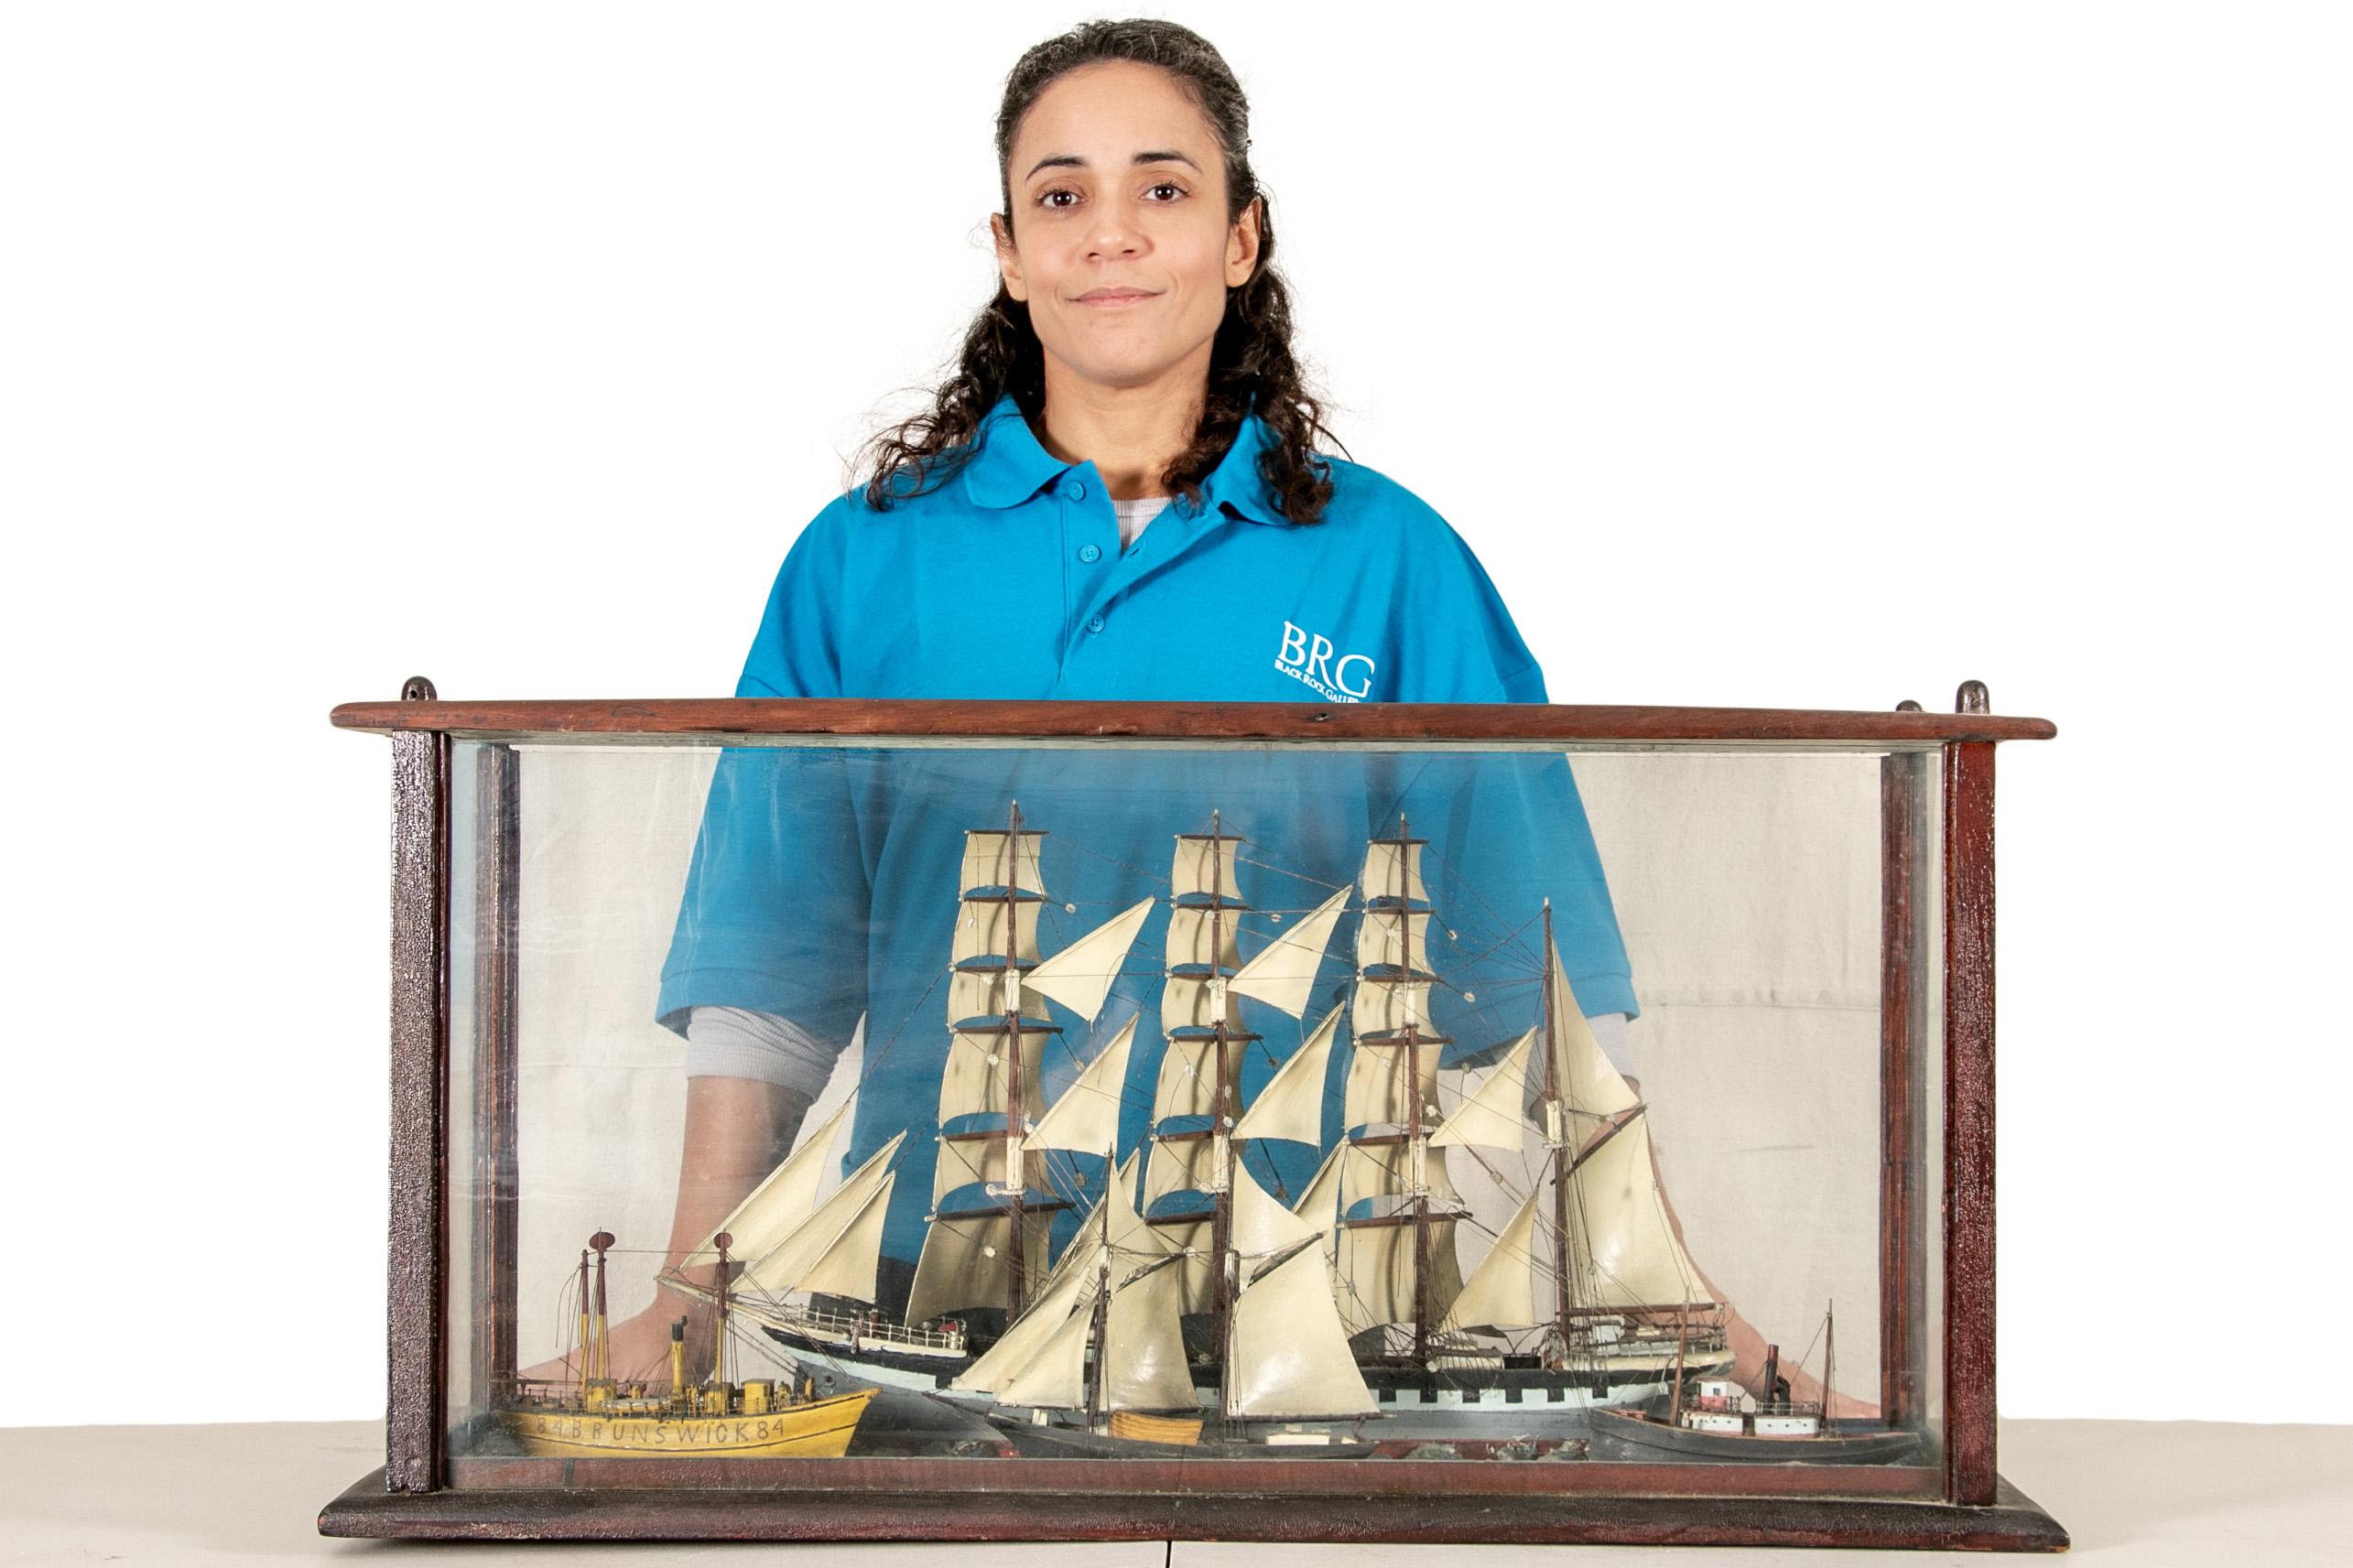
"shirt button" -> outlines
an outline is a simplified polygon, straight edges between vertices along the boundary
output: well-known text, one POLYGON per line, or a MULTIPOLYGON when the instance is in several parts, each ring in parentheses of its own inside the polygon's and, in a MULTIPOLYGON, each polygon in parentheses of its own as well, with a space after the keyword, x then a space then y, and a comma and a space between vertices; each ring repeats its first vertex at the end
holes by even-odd
POLYGON ((1084 501, 1086 494, 1086 488, 1082 482, 1073 480, 1065 484, 1063 493, 1066 500, 1075 503, 1084 501))
POLYGON ((1105 624, 1104 617, 1098 615, 1090 618, 1087 623, 1088 629, 1090 633, 1100 633, 1103 631, 1105 624))
POLYGON ((1101 554, 1101 547, 1090 543, 1082 546, 1078 552, 1079 557, 1082 562, 1092 563, 1098 560, 1101 554))

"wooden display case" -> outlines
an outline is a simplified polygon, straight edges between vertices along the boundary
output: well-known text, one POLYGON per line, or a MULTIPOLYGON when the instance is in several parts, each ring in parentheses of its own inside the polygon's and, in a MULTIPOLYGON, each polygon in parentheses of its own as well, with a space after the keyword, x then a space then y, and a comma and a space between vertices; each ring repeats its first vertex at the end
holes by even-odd
MULTIPOLYGON (((1155 1539, 1676 1542, 2061 1551, 2066 1533, 1996 1473, 1994 1385, 1994 748, 2053 736, 2047 721, 1994 716, 1975 682, 1952 713, 1517 706, 705 700, 450 702, 415 680, 398 701, 337 708, 336 726, 389 736, 394 751, 390 1371, 385 1465, 326 1507, 322 1531, 360 1537, 774 1540, 1155 1539), (777 862, 790 886, 802 846, 844 850, 872 881, 858 942, 884 950, 888 894, 960 929, 1003 904, 1004 1029, 970 1107, 941 1089, 937 1121, 865 1101, 804 1162, 889 1244, 884 1212, 940 1229, 961 1192, 1011 1206, 1001 1324, 945 1311, 887 1325, 906 1281, 851 1299, 851 1351, 810 1353, 817 1296, 754 1291, 755 1260, 665 1268, 674 1295, 721 1324, 714 1370, 688 1396, 550 1343, 538 1286, 576 1288, 568 1323, 602 1315, 604 1259, 569 1265, 593 1215, 627 1213, 639 1238, 669 1197, 636 1173, 677 1158, 676 1123, 610 1110, 665 1095, 652 991, 670 912, 707 872, 728 762, 780 781, 761 809, 790 818, 818 772, 850 774, 838 846, 798 819, 777 862), (602 1423, 681 1442, 856 1391, 889 1347, 950 1357, 888 1394, 917 1418, 835 1456, 551 1450, 513 1436, 593 1397, 602 1423), (1634 1027, 1675 1035, 1636 1076, 1584 1020, 1597 993, 1552 923, 1589 806, 1610 887, 1587 903, 1613 923, 1682 988, 1634 1027), (1762 1306, 1817 1287, 1848 1290, 1842 1379, 1825 1357, 1813 1448, 1757 1450, 1805 1401, 1727 1390, 1762 1306), (1035 1152, 1046 1101, 1103 1057, 1122 1008, 1104 988, 1133 994, 1111 1090, 1122 1129, 1097 1160, 1005 1152, 958 1187, 933 1150, 931 1198, 884 1180, 922 1168, 884 1121, 939 1144, 1002 1137, 1035 1152), (1322 1056, 1329 1148, 1260 1149, 1245 1113, 1308 1050, 1375 1051, 1407 1088, 1393 1115, 1366 1117, 1322 1056), (1155 1375, 1200 1384, 1202 1436, 1139 1444, 1112 1390, 1144 1377, 1111 1320, 1166 1281, 1184 1361, 1155 1375), (1287 1308, 1281 1353, 1307 1361, 1335 1312, 1363 1395, 1285 1407, 1252 1371, 1278 1288, 1314 1271, 1296 1226, 1321 1242, 1337 1304, 1287 1308), (1077 952, 1081 904, 1123 913, 1083 939, 1135 943, 1093 989, 1030 985, 1041 918, 1077 952), (905 890, 885 847, 952 819, 967 848, 959 886, 905 890), (1150 830, 1178 840, 1168 874, 1084 828, 1167 809, 1150 830), (1464 1153, 1480 1096, 1530 1124, 1523 1150, 1464 1153), (1783 1154, 1740 1125, 1819 1101, 1822 1130, 1783 1154), (1838 995, 1767 981, 1766 946, 1805 946, 1838 995), (1384 1313, 1349 1272, 1383 1224, 1398 1287, 1384 1313), (1609 1192, 1656 1208, 1672 1240, 1623 1240, 1604 1214, 1609 1192), (1275 862, 1338 821, 1364 866, 1275 862), (1386 1162, 1327 1211, 1299 1171, 1386 1162), (1207 1064, 1192 1124, 1164 1104, 1177 1059, 1207 1064), (989 1367, 1027 1314, 1064 1348, 989 1367), (732 1374, 727 1324, 779 1357, 768 1377, 732 1374), (1510 1221, 1467 1193, 1483 1169, 1509 1205, 1515 1170, 1529 1190, 1510 1221), (1685 1440, 1703 1398, 1736 1442, 1720 1451, 1685 1440), (1135 1227, 1152 1259, 1115 1280, 1113 1238, 1135 1227), (1002 886, 973 881, 975 844, 1007 856, 1002 886), (1627 1282, 1646 1267, 1685 1280, 1679 1302, 1627 1282), (1178 925, 1209 932, 1205 963, 1178 962, 1178 925), (1296 873, 1318 898, 1241 897, 1296 873), (1537 959, 1529 972, 1473 982, 1508 953, 1537 959), (529 1375, 533 1360, 569 1368, 571 1394, 529 1375), (1623 1167, 1605 1194, 1599 1151, 1614 1137, 1623 1167)), ((937 987, 985 976, 960 936, 913 1012, 863 989, 868 1076, 885 1054, 922 1106, 981 1024, 938 1020, 937 987)), ((778 940, 812 950, 813 882, 776 901, 778 940)), ((1805 1326, 1773 1307, 1795 1352, 1805 1326)))

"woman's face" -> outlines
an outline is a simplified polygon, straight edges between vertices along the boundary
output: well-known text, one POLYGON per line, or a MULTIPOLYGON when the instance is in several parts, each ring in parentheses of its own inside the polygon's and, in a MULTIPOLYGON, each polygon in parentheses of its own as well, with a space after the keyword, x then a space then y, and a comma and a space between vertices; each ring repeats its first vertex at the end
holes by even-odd
POLYGON ((992 217, 1002 276, 1012 297, 1026 303, 1049 365, 1104 388, 1144 386, 1175 373, 1206 383, 1210 345, 1224 314, 1226 291, 1250 278, 1260 249, 1256 202, 1229 226, 1223 166, 1212 128, 1171 75, 1153 67, 1118 60, 1082 67, 1054 81, 1018 124, 1007 172, 1013 226, 992 217))

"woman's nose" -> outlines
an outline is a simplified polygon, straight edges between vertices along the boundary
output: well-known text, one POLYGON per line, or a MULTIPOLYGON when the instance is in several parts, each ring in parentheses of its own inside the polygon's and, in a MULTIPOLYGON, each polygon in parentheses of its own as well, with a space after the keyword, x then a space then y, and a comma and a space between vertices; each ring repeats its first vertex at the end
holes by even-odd
POLYGON ((1107 256, 1118 256, 1132 254, 1141 248, 1143 243, 1140 226, 1133 220, 1133 215, 1123 209, 1107 205, 1099 209, 1091 237, 1090 253, 1107 256))

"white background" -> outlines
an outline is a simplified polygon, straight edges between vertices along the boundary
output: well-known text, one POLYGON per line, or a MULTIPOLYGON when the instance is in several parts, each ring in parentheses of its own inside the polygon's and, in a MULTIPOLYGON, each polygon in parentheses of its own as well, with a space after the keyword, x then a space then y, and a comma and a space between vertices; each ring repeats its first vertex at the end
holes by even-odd
MULTIPOLYGON (((2335 5, 2077 4, 1295 7, 1186 5, 1242 75, 1302 334, 1350 449, 1448 514, 1502 585, 1560 701, 1881 708, 1985 678, 2000 710, 2052 716, 2063 736, 2001 757, 2001 1402, 2011 1415, 2345 1420, 2312 1392, 2344 1337, 2347 1059, 2339 608, 2353 406, 2348 20, 2335 5)), ((1002 75, 1025 47, 1079 18, 1068 6, 142 5, 82 2, 0 11, 0 519, 6 523, 6 1038, 2 1422, 354 1418, 381 1409, 386 746, 328 730, 327 709, 428 673, 450 697, 724 695, 776 563, 892 390, 927 380, 992 285, 982 222, 997 194, 989 135, 1002 75)))

